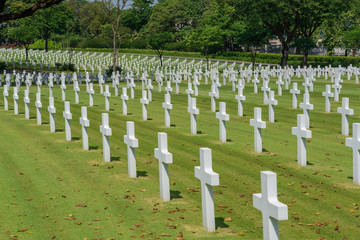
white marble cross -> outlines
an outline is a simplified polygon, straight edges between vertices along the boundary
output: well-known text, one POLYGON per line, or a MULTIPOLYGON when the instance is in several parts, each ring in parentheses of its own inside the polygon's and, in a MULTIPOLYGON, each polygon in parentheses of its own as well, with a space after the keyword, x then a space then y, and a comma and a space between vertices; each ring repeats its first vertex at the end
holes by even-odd
POLYGON ((135 129, 134 122, 130 121, 127 121, 126 123, 127 131, 127 135, 124 135, 124 142, 127 146, 128 167, 128 175, 132 178, 136 178, 137 176, 136 165, 136 161, 135 148, 139 147, 138 146, 138 139, 135 138, 135 129))
POLYGON ((290 89, 290 93, 292 93, 292 108, 295 108, 296 110, 297 106, 297 95, 300 94, 300 90, 297 89, 297 83, 295 82, 293 83, 293 87, 294 88, 290 89))
POLYGON ((62 89, 62 101, 65 101, 66 99, 66 94, 65 96, 66 92, 65 94, 66 87, 65 82, 65 77, 61 77, 61 84, 60 88, 62 89))
POLYGON ((167 93, 168 94, 172 95, 171 94, 171 93, 173 90, 171 86, 171 81, 167 81, 167 87, 166 85, 165 90, 167 93))
POLYGON ((324 92, 322 92, 322 96, 326 97, 325 98, 325 112, 330 112, 331 108, 331 103, 330 98, 333 97, 334 97, 334 93, 331 93, 331 85, 326 85, 326 91, 324 92))
POLYGON ((268 97, 268 93, 270 90, 270 88, 268 86, 268 81, 264 80, 263 83, 263 87, 261 87, 261 91, 262 90, 264 95, 263 96, 263 103, 266 104, 267 104, 268 97))
POLYGON ((254 93, 258 93, 258 88, 257 84, 260 83, 260 80, 257 79, 257 77, 253 77, 255 78, 251 81, 254 83, 254 93))
POLYGON ((244 88, 240 87, 238 89, 238 93, 239 94, 235 95, 235 99, 239 100, 238 101, 238 116, 243 116, 243 101, 247 100, 246 99, 245 95, 244 97, 243 94, 243 89, 244 88))
POLYGON ((88 107, 84 106, 82 107, 81 108, 81 113, 80 122, 82 130, 82 137, 83 149, 85 150, 89 150, 88 137, 88 132, 87 128, 90 126, 90 122, 87 117, 87 108, 88 107))
POLYGON ((349 122, 348 117, 349 115, 353 115, 354 113, 353 109, 350 109, 349 106, 349 98, 343 97, 342 100, 342 107, 338 107, 337 110, 338 113, 341 113, 342 117, 341 125, 342 131, 342 135, 347 136, 349 135, 349 122))
POLYGON ((196 107, 196 98, 191 98, 190 105, 190 107, 188 107, 188 111, 190 114, 191 130, 191 134, 196 135, 197 133, 197 124, 196 115, 200 114, 199 113, 199 109, 197 108, 196 107))
POLYGON ((142 104, 142 118, 145 122, 147 119, 147 105, 149 104, 149 100, 147 98, 147 94, 146 90, 142 90, 142 99, 141 97, 140 101, 142 104))
POLYGON ((302 166, 306 166, 307 162, 306 157, 306 139, 312 137, 312 133, 311 131, 306 129, 305 124, 305 116, 302 114, 298 114, 297 117, 297 127, 293 127, 292 130, 292 134, 297 136, 297 158, 298 164, 302 166))
POLYGON ((277 194, 277 184, 276 173, 269 171, 261 171, 261 189, 262 193, 253 194, 253 206, 262 212, 263 226, 263 240, 279 240, 279 232, 278 221, 288 219, 288 206, 278 201, 277 194))
POLYGON ((121 97, 123 105, 123 115, 127 115, 127 102, 129 98, 129 96, 127 94, 127 88, 125 87, 122 88, 122 93, 121 97))
POLYGON ((109 97, 111 97, 111 93, 109 91, 109 85, 105 85, 105 92, 103 94, 105 97, 105 110, 107 111, 111 110, 110 109, 109 97))
POLYGON ((334 101, 338 102, 339 100, 340 88, 341 90, 342 86, 339 82, 339 79, 335 79, 335 84, 332 85, 332 88, 334 88, 334 101))
POLYGON ((14 101, 14 114, 17 115, 18 113, 18 101, 19 97, 18 92, 18 87, 15 86, 14 89, 13 97, 14 101))
POLYGON ((8 88, 9 90, 8 84, 7 86, 5 83, 3 92, 4 98, 4 110, 7 111, 8 109, 8 95, 9 97, 8 88))
POLYGON ((152 81, 150 78, 148 81, 148 83, 146 87, 148 91, 148 101, 151 102, 152 100, 152 88, 153 90, 152 81))
POLYGON ((215 219, 214 201, 213 192, 213 186, 219 186, 219 175, 212 170, 212 156, 211 149, 207 148, 200 148, 200 166, 195 166, 195 177, 201 181, 201 190, 202 208, 202 212, 203 226, 207 231, 211 232, 216 230, 215 219))
POLYGON ((193 93, 194 95, 194 91, 192 89, 192 85, 190 81, 188 83, 188 89, 187 87, 186 92, 188 96, 188 107, 190 107, 192 96, 193 93))
POLYGON ((303 110, 303 114, 305 115, 305 126, 306 128, 310 128, 310 110, 313 110, 313 104, 310 104, 310 95, 308 94, 304 94, 303 97, 303 103, 300 103, 300 108, 304 109, 303 110))
POLYGON ((211 110, 212 112, 216 112, 216 98, 218 98, 216 90, 216 86, 215 85, 211 85, 211 92, 210 90, 209 95, 211 98, 211 110))
POLYGON ((171 99, 170 94, 166 93, 165 96, 165 102, 162 103, 162 106, 165 110, 165 125, 166 127, 170 127, 170 111, 172 108, 171 99))
POLYGON ((89 83, 88 91, 89 95, 89 105, 90 107, 93 106, 93 93, 94 95, 93 83, 89 83))
POLYGON ((42 124, 41 115, 41 110, 42 106, 41 99, 41 95, 40 93, 36 93, 36 102, 35 102, 37 117, 37 125, 41 125, 42 124))
POLYGON ((65 120, 65 129, 66 139, 67 141, 71 141, 71 123, 72 115, 70 111, 70 101, 65 101, 64 105, 64 109, 63 116, 65 120))
POLYGON ((159 163, 159 170, 160 192, 160 196, 163 201, 168 201, 170 200, 170 196, 169 177, 168 164, 174 163, 173 162, 172 154, 168 152, 167 134, 163 132, 159 132, 161 133, 158 133, 158 148, 155 148, 154 151, 155 158, 158 159, 159 163))
POLYGON ((229 118, 229 114, 226 114, 226 103, 224 102, 220 102, 219 105, 219 112, 216 113, 216 118, 219 119, 219 134, 220 142, 226 142, 226 121, 229 121, 230 117, 229 118))
POLYGON ((282 77, 280 74, 277 82, 276 80, 276 84, 278 85, 278 96, 282 96, 282 85, 284 85, 284 82, 282 81, 282 77))
POLYGON ((79 92, 80 90, 78 81, 75 81, 74 84, 73 88, 74 86, 75 96, 75 104, 79 104, 79 92))
POLYGON ((131 78, 129 86, 130 88, 130 98, 133 99, 134 99, 134 89, 136 86, 136 84, 134 82, 134 78, 131 78))
POLYGON ((267 102, 269 106, 269 122, 274 123, 275 121, 275 117, 274 106, 277 105, 278 105, 278 101, 274 99, 275 93, 274 95, 274 91, 270 91, 269 98, 268 97, 268 102, 267 102))
POLYGON ((193 83, 194 89, 194 95, 197 96, 198 96, 198 85, 200 85, 200 83, 197 79, 196 77, 193 83))
POLYGON ((103 158, 105 162, 109 162, 111 161, 110 152, 110 147, 109 136, 113 135, 112 134, 112 130, 109 126, 109 117, 108 113, 102 113, 102 124, 100 127, 100 132, 102 133, 103 143, 103 158))
POLYGON ((56 109, 54 105, 54 97, 49 97, 49 104, 48 108, 49 116, 50 128, 50 132, 55 133, 55 119, 54 114, 56 113, 56 109))
POLYGON ((50 75, 48 84, 49 90, 49 97, 52 97, 53 95, 53 89, 52 91, 53 85, 53 76, 51 76, 50 75))
POLYGON ((261 130, 262 128, 266 128, 266 122, 261 120, 261 108, 254 108, 254 119, 251 119, 250 121, 250 125, 254 127, 254 148, 255 152, 260 153, 262 153, 262 135, 261 130))
POLYGON ((29 110, 29 106, 30 100, 29 95, 29 91, 30 90, 26 89, 24 95, 25 111, 25 117, 26 119, 30 119, 29 110))
POLYGON ((360 151, 359 153, 360 147, 360 123, 353 123, 353 137, 351 138, 346 138, 346 146, 353 148, 353 183, 359 185, 360 185, 360 151))

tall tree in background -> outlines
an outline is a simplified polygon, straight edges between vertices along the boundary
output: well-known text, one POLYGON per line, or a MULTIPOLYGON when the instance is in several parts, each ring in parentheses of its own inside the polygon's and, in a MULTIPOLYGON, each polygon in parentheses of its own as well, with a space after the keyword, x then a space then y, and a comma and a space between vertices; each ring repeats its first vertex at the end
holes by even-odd
POLYGON ((103 5, 103 9, 108 19, 108 21, 111 25, 113 34, 113 70, 114 74, 116 72, 117 58, 118 53, 117 48, 117 44, 118 32, 120 24, 120 20, 127 16, 130 12, 127 13, 122 15, 123 9, 127 6, 128 0, 102 0, 103 5))
POLYGON ((8 28, 8 37, 9 37, 14 40, 18 43, 24 46, 26 54, 26 61, 28 61, 28 55, 29 45, 35 41, 37 39, 38 35, 38 30, 34 25, 30 19, 20 19, 14 23, 13 23, 11 27, 8 28))
POLYGON ((68 7, 67 9, 65 5, 61 4, 51 8, 45 9, 36 13, 32 17, 33 23, 39 30, 41 36, 45 41, 45 50, 48 51, 48 42, 52 34, 63 34, 67 32, 67 28, 68 22, 72 21, 72 15, 68 7))
POLYGON ((162 68, 163 56, 163 51, 164 51, 167 44, 168 43, 172 41, 173 37, 171 33, 169 32, 163 32, 161 33, 148 35, 147 40, 148 43, 151 47, 156 53, 159 56, 160 60, 160 64, 162 68))
POLYGON ((14 20, 26 17, 33 15, 37 10, 47 8, 51 6, 59 3, 63 1, 64 0, 35 0, 31 1, 25 0, 1 0, 0 3, 0 22, 4 22, 12 20, 14 20))

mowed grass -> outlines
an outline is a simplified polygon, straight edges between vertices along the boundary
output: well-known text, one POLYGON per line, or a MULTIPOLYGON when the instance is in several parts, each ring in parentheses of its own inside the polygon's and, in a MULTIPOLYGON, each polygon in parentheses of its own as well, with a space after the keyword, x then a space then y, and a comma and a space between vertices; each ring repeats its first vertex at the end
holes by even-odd
MULTIPOLYGON (((273 170, 277 175, 279 201, 288 205, 289 220, 279 222, 280 239, 358 239, 360 235, 359 207, 360 201, 360 187, 352 183, 352 149, 344 145, 345 137, 341 135, 341 115, 335 112, 342 102, 332 102, 332 113, 324 113, 324 98, 320 95, 331 81, 320 78, 315 83, 311 98, 314 109, 310 114, 312 137, 307 143, 308 167, 297 166, 296 136, 291 135, 291 128, 296 126, 296 115, 302 113, 302 109, 291 109, 291 95, 288 90, 283 90, 283 96, 275 96, 279 103, 275 108, 275 123, 268 122, 268 106, 263 104, 263 95, 259 87, 259 94, 253 94, 253 83, 247 83, 245 90, 244 117, 237 117, 237 104, 230 83, 220 88, 220 98, 216 102, 225 101, 230 120, 227 124, 227 143, 219 143, 219 123, 210 109, 210 86, 201 81, 197 103, 200 113, 197 117, 199 135, 190 135, 190 117, 187 110, 186 80, 180 85, 180 95, 172 93, 171 128, 164 127, 164 109, 160 106, 164 100, 164 90, 160 94, 154 81, 153 100, 148 106, 148 121, 141 121, 141 83, 137 82, 135 98, 128 101, 128 116, 122 116, 122 100, 114 95, 114 89, 110 87, 111 93, 109 117, 113 134, 110 138, 112 162, 106 164, 102 158, 102 140, 99 128, 101 124, 101 113, 105 112, 104 96, 99 94, 99 88, 96 83, 93 107, 88 107, 90 151, 82 151, 80 118, 81 106, 88 106, 88 96, 84 82, 81 86, 80 103, 76 105, 72 85, 68 85, 65 98, 70 101, 73 118, 71 122, 73 142, 65 141, 63 109, 60 86, 54 86, 57 133, 50 134, 48 106, 48 87, 42 86, 42 110, 43 126, 36 125, 35 99, 36 86, 31 87, 30 120, 24 119, 24 86, 20 88, 19 115, 13 115, 12 87, 9 93, 9 111, 4 111, 2 97, 0 103, 0 180, 1 184, 0 207, 0 239, 98 239, 161 238, 210 239, 219 238, 262 239, 262 213, 252 207, 252 193, 261 193, 260 171, 273 170), (200 166, 199 151, 200 147, 208 147, 212 149, 214 171, 220 175, 220 187, 214 187, 215 212, 217 228, 216 232, 208 233, 202 227, 200 181, 194 177, 194 166, 200 166), (154 158, 158 132, 166 132, 168 136, 168 147, 173 156, 173 164, 169 165, 171 201, 163 202, 159 196, 158 160, 154 158), (122 138, 126 133, 126 121, 135 121, 135 134, 139 141, 139 147, 136 151, 138 179, 128 178, 126 148, 122 138), (262 119, 267 121, 267 125, 263 132, 263 154, 254 153, 253 128, 249 123, 255 107, 262 107, 262 119)), ((344 80, 340 97, 348 97, 355 114, 349 117, 350 123, 359 122, 360 105, 359 86, 352 81, 344 80)), ((302 102, 303 81, 294 77, 301 92, 297 103, 302 102)), ((277 92, 277 87, 272 77, 270 87, 277 92)))

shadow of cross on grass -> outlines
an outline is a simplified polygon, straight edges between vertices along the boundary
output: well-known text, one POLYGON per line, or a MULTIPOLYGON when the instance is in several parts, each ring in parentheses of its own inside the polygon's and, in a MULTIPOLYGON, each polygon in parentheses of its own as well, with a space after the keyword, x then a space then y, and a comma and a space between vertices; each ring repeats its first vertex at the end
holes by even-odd
POLYGON ((148 175, 147 176, 147 171, 137 171, 137 177, 147 177, 148 175))
POLYGON ((225 221, 224 223, 225 219, 221 217, 216 217, 215 220, 216 227, 223 228, 227 228, 230 226, 225 223, 225 221))
POLYGON ((173 199, 184 198, 180 195, 181 193, 182 192, 175 190, 170 190, 170 198, 173 199))

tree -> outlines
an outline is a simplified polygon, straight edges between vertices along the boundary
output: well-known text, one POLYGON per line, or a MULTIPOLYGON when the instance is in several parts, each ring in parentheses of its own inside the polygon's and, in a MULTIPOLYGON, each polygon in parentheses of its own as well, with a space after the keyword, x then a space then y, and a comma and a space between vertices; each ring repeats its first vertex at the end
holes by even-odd
POLYGON ((308 54, 310 49, 317 47, 315 42, 313 38, 309 37, 301 37, 294 40, 294 42, 293 46, 294 46, 303 53, 303 61, 302 66, 307 66, 308 54))
POLYGON ((207 65, 207 69, 209 69, 209 60, 210 54, 216 54, 221 48, 223 44, 222 39, 222 32, 219 26, 204 25, 197 29, 196 29, 187 41, 188 46, 189 45, 194 45, 199 47, 201 54, 205 56, 206 58, 207 65))
POLYGON ((343 39, 344 39, 345 46, 351 49, 352 51, 352 56, 355 57, 358 49, 360 48, 360 28, 355 28, 355 29, 345 32, 344 35, 343 39))
POLYGON ((345 0, 285 0, 281 1, 273 0, 260 0, 256 1, 248 0, 244 0, 242 5, 244 8, 243 13, 247 16, 261 19, 262 23, 270 29, 275 34, 282 45, 282 53, 281 66, 286 66, 289 52, 289 46, 294 39, 300 36, 311 37, 319 26, 327 19, 331 18, 337 12, 333 13, 336 10, 343 9, 349 1, 345 0))
POLYGON ((171 33, 169 32, 161 32, 163 33, 153 34, 149 35, 147 38, 147 42, 156 53, 160 59, 160 62, 162 68, 162 63, 163 51, 165 50, 167 43, 171 42, 173 39, 173 37, 171 33))
POLYGON ((65 34, 67 31, 67 27, 68 23, 72 20, 72 15, 68 8, 67 9, 65 5, 61 4, 51 8, 45 9, 36 13, 32 17, 33 23, 39 30, 40 35, 45 41, 45 50, 48 51, 48 41, 52 34, 65 34))
POLYGON ((107 17, 104 12, 102 8, 103 4, 102 2, 98 2, 94 1, 96 2, 88 2, 81 7, 79 13, 80 11, 80 23, 83 27, 83 34, 85 34, 92 37, 97 37, 102 33, 101 29, 104 24, 107 24, 107 17))
POLYGON ((12 20, 14 20, 26 17, 33 15, 36 11, 40 9, 44 9, 59 3, 63 1, 64 0, 33 0, 27 1, 29 0, 1 0, 0 3, 0 22, 4 22, 12 20))
POLYGON ((130 12, 126 14, 121 14, 126 6, 127 6, 128 0, 102 0, 103 8, 104 12, 107 17, 108 23, 110 23, 112 28, 113 38, 113 70, 114 74, 116 72, 117 58, 117 38, 121 39, 121 35, 119 38, 118 33, 118 32, 120 24, 120 20, 121 20, 127 16, 130 12))
POLYGON ((17 22, 13 23, 11 27, 8 28, 8 37, 9 37, 24 46, 26 53, 26 61, 28 61, 28 55, 29 45, 35 41, 38 35, 38 34, 37 30, 29 19, 19 19, 17 22))

